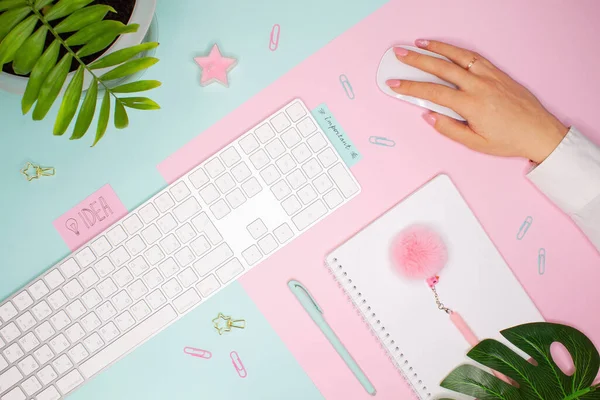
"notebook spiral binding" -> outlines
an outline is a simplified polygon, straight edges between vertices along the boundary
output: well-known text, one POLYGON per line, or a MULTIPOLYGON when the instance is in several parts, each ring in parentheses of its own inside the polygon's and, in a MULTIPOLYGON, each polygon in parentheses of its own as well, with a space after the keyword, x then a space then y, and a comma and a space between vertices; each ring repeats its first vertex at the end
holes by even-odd
POLYGON ((377 315, 359 289, 354 283, 337 258, 333 258, 330 262, 325 261, 325 265, 340 287, 345 293, 365 323, 370 329, 372 334, 377 337, 383 350, 387 353, 388 357, 396 366, 401 375, 408 384, 419 399, 423 400, 431 398, 431 393, 427 391, 427 386, 419 379, 418 374, 413 368, 393 339, 390 334, 386 332, 384 324, 377 317, 377 315))

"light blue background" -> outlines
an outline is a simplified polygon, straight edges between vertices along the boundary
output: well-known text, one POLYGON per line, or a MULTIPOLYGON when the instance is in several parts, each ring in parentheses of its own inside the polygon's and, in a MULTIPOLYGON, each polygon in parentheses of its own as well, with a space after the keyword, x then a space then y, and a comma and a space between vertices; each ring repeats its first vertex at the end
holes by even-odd
MULTIPOLYGON (((51 135, 56 105, 45 121, 35 122, 20 113, 20 97, 0 91, 0 298, 6 297, 68 254, 69 250, 52 225, 52 221, 108 182, 130 211, 166 185, 156 168, 158 163, 334 38, 377 9, 386 0, 307 0, 294 2, 277 0, 171 1, 161 0, 157 8, 160 46, 155 55, 162 60, 147 72, 143 78, 161 80, 164 85, 148 94, 163 107, 159 112, 130 111, 130 127, 122 132, 110 127, 104 139, 92 150, 93 131, 79 141, 68 141, 68 134, 55 138, 51 135), (192 58, 207 53, 213 43, 218 43, 224 55, 236 57, 239 63, 230 74, 230 89, 215 84, 204 88, 199 85, 200 70, 192 58), (18 172, 27 161, 55 167, 58 175, 29 183, 18 172), (275 53, 268 50, 270 30, 275 22, 281 25, 280 45, 275 53)), ((238 283, 234 283, 77 392, 73 399, 191 399, 203 398, 220 399, 321 398, 320 394, 238 283), (220 338, 210 327, 210 320, 220 311, 248 320, 248 329, 220 338), (249 371, 249 378, 239 379, 228 357, 231 350, 239 351, 249 371), (209 349, 215 354, 210 361, 182 355, 184 345, 209 349)), ((298 94, 289 92, 290 100, 298 94)), ((260 121, 266 115, 256 115, 260 121)))

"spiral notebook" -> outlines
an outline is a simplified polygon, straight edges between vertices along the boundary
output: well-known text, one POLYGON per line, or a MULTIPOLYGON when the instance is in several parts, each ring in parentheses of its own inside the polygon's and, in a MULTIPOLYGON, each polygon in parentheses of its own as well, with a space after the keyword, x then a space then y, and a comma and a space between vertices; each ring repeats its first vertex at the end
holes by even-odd
POLYGON ((428 224, 440 233, 448 247, 449 261, 439 274, 440 280, 436 287, 443 304, 460 313, 478 338, 495 338, 514 348, 498 332, 503 329, 528 322, 543 321, 542 316, 519 283, 456 188, 447 176, 440 174, 383 215, 327 256, 326 263, 380 341, 382 346, 420 399, 433 399, 444 397, 459 399, 471 399, 439 387, 441 382, 454 367, 466 363, 477 364, 465 356, 470 347, 451 322, 447 314, 437 309, 432 292, 424 281, 414 281, 401 277, 393 268, 389 255, 390 243, 399 231, 413 223, 428 224))

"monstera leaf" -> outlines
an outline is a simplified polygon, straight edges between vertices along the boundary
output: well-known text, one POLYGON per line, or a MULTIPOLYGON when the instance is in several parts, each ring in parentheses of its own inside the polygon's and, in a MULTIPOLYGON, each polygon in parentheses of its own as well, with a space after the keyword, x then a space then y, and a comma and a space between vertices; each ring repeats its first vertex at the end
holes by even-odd
POLYGON ((490 339, 484 340, 475 346, 466 356, 509 377, 516 385, 509 384, 473 365, 462 365, 453 370, 441 383, 442 387, 483 400, 494 399, 517 400, 594 400, 600 400, 600 384, 592 385, 600 366, 600 356, 593 344, 584 334, 574 328, 558 324, 546 323, 531 323, 504 330, 500 333, 510 342, 530 356, 532 360, 528 361, 498 341, 490 339), (558 342, 564 345, 572 357, 575 369, 572 375, 564 374, 552 358, 550 349, 552 342, 558 342))

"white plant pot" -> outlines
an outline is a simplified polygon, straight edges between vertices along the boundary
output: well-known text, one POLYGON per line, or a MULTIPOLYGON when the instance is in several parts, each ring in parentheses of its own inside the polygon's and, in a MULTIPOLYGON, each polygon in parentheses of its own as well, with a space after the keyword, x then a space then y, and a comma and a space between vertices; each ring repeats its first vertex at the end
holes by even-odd
MULTIPOLYGON (((156 5, 156 0, 137 0, 128 24, 140 24, 137 32, 122 35, 101 55, 104 56, 119 50, 142 43, 143 40, 152 22, 156 5)), ((29 78, 0 72, 0 90, 4 90, 13 93, 22 95, 25 91, 29 78)), ((84 90, 88 87, 92 80, 92 76, 86 71, 84 75, 84 90)), ((67 80, 63 86, 63 92, 75 73, 74 71, 67 76, 67 80)), ((110 68, 95 70, 96 75, 99 76, 115 67, 110 68)))

